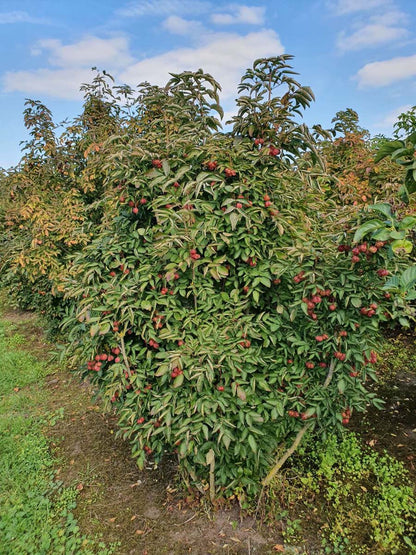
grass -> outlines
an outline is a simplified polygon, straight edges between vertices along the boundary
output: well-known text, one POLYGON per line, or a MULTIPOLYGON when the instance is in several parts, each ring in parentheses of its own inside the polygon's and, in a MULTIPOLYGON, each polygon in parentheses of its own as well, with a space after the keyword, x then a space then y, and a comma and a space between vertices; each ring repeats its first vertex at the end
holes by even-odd
POLYGON ((14 555, 33 554, 39 555, 72 554, 98 554, 105 555, 113 552, 113 548, 108 548, 97 539, 84 537, 72 513, 76 506, 77 491, 75 487, 64 487, 56 478, 57 461, 52 456, 45 433, 47 426, 51 426, 60 414, 50 414, 47 409, 48 391, 44 384, 47 374, 52 372, 51 368, 21 348, 26 340, 24 336, 13 332, 13 328, 5 321, 0 320, 0 538, 0 554, 14 555))

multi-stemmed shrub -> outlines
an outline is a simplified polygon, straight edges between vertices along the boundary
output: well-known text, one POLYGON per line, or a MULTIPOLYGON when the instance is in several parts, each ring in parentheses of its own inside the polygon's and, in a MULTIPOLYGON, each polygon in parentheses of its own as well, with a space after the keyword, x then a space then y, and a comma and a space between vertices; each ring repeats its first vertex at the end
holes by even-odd
POLYGON ((85 363, 84 370, 119 417, 120 432, 129 442, 140 467, 149 455, 158 461, 166 451, 176 453, 188 479, 212 493, 254 492, 270 481, 281 461, 268 474, 279 446, 296 435, 295 446, 304 433, 314 430, 320 434, 348 424, 351 414, 378 402, 366 387, 374 377, 378 323, 388 319, 393 294, 382 290, 387 278, 400 264, 385 241, 370 240, 353 243, 350 217, 326 201, 317 176, 317 152, 311 132, 296 123, 294 115, 309 104, 312 95, 289 75, 288 57, 259 61, 243 78, 237 113, 232 133, 220 133, 213 111, 220 113, 217 84, 202 72, 175 75, 164 89, 142 85, 135 116, 124 130, 105 141, 97 154, 97 168, 106 193, 96 206, 104 216, 88 246, 71 260, 66 294, 72 305, 64 324, 74 354, 85 363))

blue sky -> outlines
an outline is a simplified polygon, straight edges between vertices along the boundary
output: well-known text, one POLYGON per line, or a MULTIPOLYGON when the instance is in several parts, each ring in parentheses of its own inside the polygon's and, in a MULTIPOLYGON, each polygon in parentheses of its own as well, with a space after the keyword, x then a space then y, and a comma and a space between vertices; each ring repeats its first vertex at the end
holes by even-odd
POLYGON ((293 65, 302 84, 311 86, 317 100, 305 114, 306 124, 319 123, 328 128, 336 111, 351 107, 359 113, 361 124, 372 132, 390 135, 396 115, 416 104, 416 0, 276 0, 234 2, 215 0, 0 0, 0 166, 8 167, 17 163, 20 157, 20 141, 26 138, 22 115, 25 98, 42 100, 52 111, 56 122, 77 115, 81 109, 82 97, 78 87, 92 78, 91 67, 96 66, 112 74, 120 84, 134 85, 145 80, 158 84, 166 83, 169 73, 202 68, 213 75, 223 87, 222 102, 228 116, 232 115, 237 84, 243 72, 256 58, 287 53, 294 55, 293 65))

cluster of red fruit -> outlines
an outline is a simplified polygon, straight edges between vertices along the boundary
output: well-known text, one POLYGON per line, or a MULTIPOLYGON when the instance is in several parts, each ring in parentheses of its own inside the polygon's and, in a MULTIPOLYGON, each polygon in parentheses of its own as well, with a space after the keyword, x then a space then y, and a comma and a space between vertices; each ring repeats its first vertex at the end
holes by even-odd
POLYGON ((146 445, 145 447, 144 445, 144 451, 145 451, 147 455, 149 455, 153 452, 151 448, 150 447, 146 445))
POLYGON ((272 156, 276 156, 280 154, 280 149, 273 146, 272 145, 269 149, 269 155, 272 156))
POLYGON ((217 161, 210 161, 205 163, 206 166, 209 171, 214 171, 217 167, 218 164, 217 161))
POLYGON ((224 172, 227 178, 233 177, 236 176, 236 170, 229 168, 225 168, 224 172))
POLYGON ((368 307, 363 307, 360 309, 360 313, 365 316, 370 317, 370 318, 376 314, 376 310, 378 306, 377 303, 373 303, 368 307))
POLYGON ((270 197, 268 194, 265 194, 263 198, 264 202, 264 206, 267 208, 271 206, 272 204, 270 197))
POLYGON ((305 279, 305 272, 303 270, 296 275, 295 275, 293 279, 295 283, 299 283, 305 279))
POLYGON ((378 268, 377 273, 380 278, 388 276, 390 272, 386 269, 379 269, 378 268))
POLYGON ((346 358, 346 354, 339 351, 337 351, 334 353, 334 357, 343 362, 346 358))
POLYGON ((159 344, 152 339, 150 339, 148 343, 149 346, 155 348, 153 349, 157 349, 159 348, 159 344))
POLYGON ((113 324, 113 332, 119 332, 119 324, 121 324, 117 321, 114 321, 113 324))
POLYGON ((97 354, 94 358, 94 360, 88 361, 87 366, 89 370, 98 371, 101 369, 103 362, 110 362, 115 361, 113 362, 120 363, 120 357, 118 356, 120 353, 120 348, 113 348, 112 351, 113 354, 101 353, 103 354, 97 354))
POLYGON ((158 168, 158 169, 162 168, 162 161, 158 159, 154 159, 153 161, 152 159, 152 163, 153 167, 158 168))
POLYGON ((315 339, 317 342, 321 342, 329 339, 329 336, 326 334, 322 334, 324 335, 317 335, 315 338, 315 339))
POLYGON ((257 264, 256 260, 251 257, 249 257, 245 262, 249 264, 251 267, 255 267, 257 264))
POLYGON ((191 259, 196 260, 200 259, 201 255, 197 253, 196 249, 191 249, 190 251, 190 255, 191 259))
POLYGON ((244 348, 249 348, 251 345, 251 341, 246 339, 246 340, 240 342, 239 344, 244 348))
POLYGON ((363 352, 364 360, 365 364, 375 364, 377 361, 377 354, 373 351, 371 351, 370 354, 370 358, 369 360, 363 352))
MULTIPOLYGON (((328 307, 331 311, 336 310, 336 304, 332 301, 334 301, 331 290, 325 289, 327 290, 317 289, 317 293, 309 298, 304 297, 302 300, 307 306, 307 313, 313 320, 317 320, 317 315, 314 311, 317 305, 321 303, 324 297, 328 297, 331 303, 328 307)), ((304 279, 302 272, 293 279, 298 283, 304 279), (294 279, 298 277, 298 282, 294 279)), ((327 334, 324 334, 324 336, 317 336, 322 337, 321 341, 326 339, 328 337, 323 337, 327 334)))
POLYGON ((342 424, 346 425, 347 423, 348 425, 351 415, 351 410, 347 407, 341 415, 342 417, 342 424))
POLYGON ((154 325, 155 329, 159 329, 163 327, 163 323, 162 320, 163 320, 165 316, 156 314, 152 319, 152 320, 154 323, 154 325))
POLYGON ((166 295, 168 293, 171 295, 175 294, 174 293, 174 291, 172 290, 167 289, 169 288, 164 287, 162 288, 161 289, 161 295, 166 295))
POLYGON ((174 379, 178 376, 182 374, 183 374, 183 372, 180 368, 176 367, 172 370, 171 374, 171 378, 174 379))

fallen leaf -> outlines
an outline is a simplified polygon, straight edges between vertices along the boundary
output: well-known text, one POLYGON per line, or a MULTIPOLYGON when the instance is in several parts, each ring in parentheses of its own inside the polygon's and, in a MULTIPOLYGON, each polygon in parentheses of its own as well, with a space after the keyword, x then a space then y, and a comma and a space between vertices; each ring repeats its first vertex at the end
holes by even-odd
POLYGON ((143 530, 137 530, 135 531, 136 535, 142 535, 146 532, 143 530))
POLYGON ((283 553, 285 549, 284 547, 285 546, 281 544, 277 544, 273 546, 273 550, 277 551, 275 552, 279 552, 283 553))
POLYGON ((78 491, 82 491, 84 488, 83 484, 81 483, 79 483, 76 487, 76 488, 78 491))
POLYGON ((18 387, 16 387, 12 390, 15 392, 21 391, 20 390, 20 388, 18 387))
POLYGON ((116 518, 114 517, 110 518, 109 517, 109 522, 115 522, 116 518))
POLYGON ((235 537, 234 537, 229 538, 235 542, 240 543, 241 543, 241 539, 240 541, 239 539, 235 537))
POLYGON ((131 521, 135 520, 137 517, 137 515, 133 515, 131 518, 131 521))

